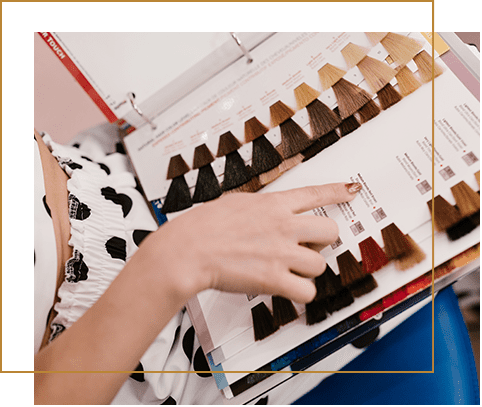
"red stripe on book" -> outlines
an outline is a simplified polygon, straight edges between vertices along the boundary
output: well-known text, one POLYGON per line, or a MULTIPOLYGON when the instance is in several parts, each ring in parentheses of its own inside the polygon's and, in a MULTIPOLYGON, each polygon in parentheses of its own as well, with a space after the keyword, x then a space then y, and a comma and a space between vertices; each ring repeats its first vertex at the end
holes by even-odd
POLYGON ((103 113, 111 124, 119 119, 104 101, 100 95, 97 92, 64 50, 53 37, 50 32, 39 32, 40 37, 45 41, 50 48, 62 63, 69 71, 103 113))
POLYGON ((362 311, 359 315, 360 321, 364 321, 378 314, 383 311, 384 307, 381 301, 379 301, 372 306, 362 311))

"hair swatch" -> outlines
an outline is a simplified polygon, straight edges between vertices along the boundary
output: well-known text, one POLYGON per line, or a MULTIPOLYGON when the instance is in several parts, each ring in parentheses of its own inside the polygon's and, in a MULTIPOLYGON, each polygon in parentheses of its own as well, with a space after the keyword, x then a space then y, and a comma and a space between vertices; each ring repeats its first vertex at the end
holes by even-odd
POLYGON ((404 269, 411 267, 420 262, 425 258, 425 255, 413 239, 411 239, 408 235, 404 235, 396 225, 393 223, 381 230, 383 240, 385 245, 384 249, 388 259, 391 260, 395 260, 397 268, 404 269))
POLYGON ((289 158, 299 153, 303 150, 310 146, 312 142, 307 134, 296 122, 291 119, 287 119, 287 120, 279 125, 280 129, 281 137, 282 141, 281 146, 282 146, 283 158, 289 158))
POLYGON ((384 243, 385 252, 389 260, 393 260, 410 255, 411 251, 411 247, 408 241, 405 236, 395 224, 391 222, 391 224, 382 229, 381 232, 384 243))
MULTIPOLYGON (((340 132, 340 137, 343 137, 349 134, 355 130, 360 127, 360 124, 354 115, 352 115, 343 120, 338 127, 340 132)), ((339 110, 337 106, 333 111, 337 114, 339 115, 339 110)))
POLYGON ((419 71, 420 77, 423 83, 429 83, 432 79, 432 67, 433 69, 433 77, 435 78, 443 73, 443 69, 436 62, 432 66, 432 57, 424 49, 419 53, 413 59, 417 66, 419 71))
POLYGON ((349 69, 350 69, 356 66, 368 55, 369 49, 357 45, 350 42, 341 50, 341 54, 342 54, 346 62, 349 69))
POLYGON ((322 88, 323 91, 325 91, 332 87, 336 83, 347 73, 343 70, 331 64, 327 63, 318 71, 318 73, 322 88))
POLYGON ((465 181, 462 181, 450 188, 455 200, 457 205, 463 218, 469 218, 476 226, 480 224, 480 195, 476 192, 465 183, 465 181))
MULTIPOLYGON (((282 163, 281 163, 279 167, 280 173, 283 173, 289 170, 299 164, 303 161, 304 157, 302 153, 300 153, 288 158, 284 159, 282 163)), ((280 144, 280 150, 282 146, 280 144)))
POLYGON ((316 140, 306 149, 302 151, 303 158, 303 162, 307 161, 315 156, 326 148, 337 142, 340 138, 334 130, 316 140))
POLYGON ((287 324, 297 319, 298 318, 298 314, 292 302, 288 299, 278 296, 272 296, 272 300, 273 314, 275 326, 282 326, 287 324))
POLYGON ((369 101, 364 106, 359 109, 357 113, 358 113, 360 120, 362 124, 367 122, 377 116, 380 112, 380 108, 373 99, 369 101))
POLYGON ((283 160, 281 156, 275 148, 264 135, 263 135, 253 140, 252 164, 252 168, 255 175, 259 175, 261 183, 265 185, 277 178, 281 174, 278 167, 282 162, 283 160))
MULTIPOLYGON (((253 171, 249 165, 246 165, 246 168, 251 177, 251 179, 246 183, 240 186, 223 192, 223 195, 233 193, 242 192, 253 193, 258 191, 263 188, 263 186, 260 181, 258 176, 253 175, 253 171)), ((221 187, 223 190, 223 183, 221 183, 221 187)))
POLYGON ((321 93, 309 86, 304 82, 300 85, 294 89, 294 93, 297 105, 298 111, 304 108, 315 100, 319 97, 321 93))
POLYGON ((172 157, 171 157, 169 162, 167 175, 167 179, 173 179, 180 176, 185 174, 191 170, 180 154, 177 155, 172 157))
POLYGON ((261 340, 272 334, 277 331, 279 327, 275 324, 273 316, 268 308, 264 302, 261 302, 251 309, 255 341, 261 340))
POLYGON ((273 127, 279 126, 282 123, 291 118, 295 113, 295 111, 281 101, 278 101, 269 107, 270 111, 271 125, 273 127))
POLYGON ((317 98, 320 93, 303 82, 300 86, 295 89, 295 95, 297 102, 298 108, 301 109, 306 107, 308 113, 310 125, 312 132, 312 139, 317 139, 333 130, 340 124, 341 120, 329 107, 319 100, 317 98))
POLYGON ((365 32, 366 35, 372 45, 375 45, 381 41, 388 33, 389 32, 365 32))
POLYGON ((315 278, 315 283, 317 290, 316 300, 320 302, 324 300, 324 305, 329 313, 332 313, 350 305, 355 301, 350 291, 342 285, 340 275, 336 275, 328 264, 327 264, 325 272, 319 276, 315 278))
POLYGON ((216 176, 210 164, 214 161, 214 157, 206 145, 205 143, 195 148, 193 163, 193 169, 199 169, 199 170, 194 193, 192 199, 194 203, 199 203, 209 201, 217 198, 222 195, 222 191, 216 176))
POLYGON ((434 210, 432 210, 432 200, 427 202, 428 207, 433 217, 436 229, 440 232, 446 232, 450 240, 454 241, 471 232, 476 226, 468 219, 463 218, 458 209, 445 200, 442 196, 439 195, 434 198, 434 210))
POLYGON ((359 62, 357 66, 361 72, 373 93, 376 93, 391 81, 395 76, 397 72, 386 63, 371 57, 367 56, 359 62))
POLYGON ((414 39, 409 37, 391 32, 388 32, 386 36, 382 38, 380 42, 390 55, 394 62, 399 66, 403 66, 407 64, 411 59, 423 49, 423 45, 414 39))
POLYGON ((362 260, 362 266, 365 273, 368 274, 374 273, 374 272, 379 270, 386 265, 389 261, 384 251, 372 237, 370 237, 359 243, 362 260))
POLYGON ((343 286, 348 288, 354 297, 358 297, 370 292, 378 286, 375 280, 371 274, 365 274, 360 264, 349 250, 348 250, 336 257, 336 259, 340 272, 341 282, 343 286))
POLYGON ((220 186, 216 176, 211 166, 207 165, 200 168, 198 174, 194 193, 192 199, 193 203, 197 203, 206 202, 217 198, 222 195, 222 190, 220 186))
POLYGON ((237 149, 241 147, 241 143, 236 139, 232 133, 228 131, 220 136, 217 154, 217 157, 226 156, 223 185, 222 186, 223 191, 227 191, 240 186, 246 183, 251 179, 252 175, 247 169, 245 164, 237 149))
POLYGON ((278 167, 283 160, 280 154, 264 135, 268 132, 268 128, 255 117, 254 117, 245 122, 245 138, 247 142, 252 142, 253 147, 252 158, 252 168, 254 175, 259 175, 261 184, 265 185, 271 182, 280 175, 280 171, 278 167))
POLYGON ((341 118, 344 119, 352 115, 366 104, 372 101, 372 98, 370 94, 362 88, 342 78, 332 86, 336 97, 341 118))
POLYGON ((306 325, 313 325, 322 321, 327 318, 327 312, 324 300, 319 300, 315 298, 312 302, 305 304, 306 316, 306 325))
POLYGON ((413 92, 419 88, 421 84, 412 71, 408 67, 404 66, 398 71, 396 75, 396 79, 398 84, 401 95, 405 97, 413 92))
POLYGON ((389 83, 379 90, 377 94, 379 99, 380 104, 383 110, 385 110, 397 103, 403 98, 401 94, 389 83))
POLYGON ((191 207, 193 203, 191 197, 188 185, 184 177, 185 173, 189 172, 190 168, 189 167, 180 154, 171 157, 168 168, 167 179, 172 179, 169 189, 162 207, 161 212, 164 214, 180 211, 191 207))
POLYGON ((194 151, 193 164, 193 169, 198 169, 203 167, 204 166, 211 164, 215 159, 211 152, 205 143, 201 145, 196 147, 194 151))
POLYGON ((425 253, 421 249, 412 238, 412 237, 407 234, 405 236, 410 245, 412 249, 411 255, 400 258, 395 260, 395 267, 399 270, 406 270, 423 261, 426 257, 425 253))
POLYGON ((170 186, 161 210, 162 213, 165 214, 180 211, 187 208, 191 207, 193 203, 191 198, 190 191, 184 176, 180 176, 173 179, 170 186))
POLYGON ((252 118, 246 121, 244 126, 245 136, 245 141, 250 142, 266 134, 270 130, 264 124, 259 121, 256 117, 252 117, 252 118))

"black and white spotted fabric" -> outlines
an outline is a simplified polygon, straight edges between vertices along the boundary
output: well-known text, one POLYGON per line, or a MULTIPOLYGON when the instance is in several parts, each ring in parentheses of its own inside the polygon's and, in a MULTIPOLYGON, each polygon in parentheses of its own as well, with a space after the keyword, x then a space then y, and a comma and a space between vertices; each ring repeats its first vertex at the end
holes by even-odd
MULTIPOLYGON (((52 153, 69 177, 67 185, 69 192, 69 213, 71 228, 71 238, 69 243, 73 248, 73 255, 65 267, 65 279, 59 290, 60 302, 54 306, 58 314, 53 321, 51 340, 55 340, 90 308, 103 293, 135 252, 145 237, 158 228, 143 198, 136 188, 136 181, 129 169, 127 158, 124 154, 117 152, 106 155, 102 148, 89 140, 85 145, 80 142, 73 146, 63 146, 53 142, 48 135, 44 135, 44 140, 52 153)), ((172 319, 147 350, 140 360, 136 370, 121 388, 112 404, 139 404, 200 404, 204 405, 223 404, 223 398, 211 373, 141 373, 145 371, 179 371, 210 370, 186 310, 182 310, 172 319)), ((259 404, 289 404, 301 396, 319 381, 311 379, 311 384, 304 380, 303 385, 281 386, 253 401, 259 404)), ((45 327, 46 314, 38 317, 45 327)), ((36 291, 36 296, 42 296, 42 291, 36 291)), ((52 302, 52 298, 48 298, 45 303, 52 302)), ((296 376, 291 382, 299 382, 296 376)), ((55 279, 51 283, 55 288, 55 279)))
POLYGON ((35 324, 34 329, 34 348, 35 354, 39 350, 45 330, 50 310, 54 301, 55 295, 57 268, 57 259, 56 244, 53 224, 50 211, 46 199, 42 166, 38 146, 34 138, 34 216, 35 220, 34 235, 34 288, 35 292, 34 313, 35 324))

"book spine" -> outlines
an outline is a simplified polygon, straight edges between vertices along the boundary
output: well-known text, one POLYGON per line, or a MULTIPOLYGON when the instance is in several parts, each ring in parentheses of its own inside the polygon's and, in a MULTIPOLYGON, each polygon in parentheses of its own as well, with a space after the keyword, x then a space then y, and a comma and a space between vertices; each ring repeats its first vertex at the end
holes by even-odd
POLYGON ((93 86, 68 55, 62 47, 50 32, 39 32, 40 37, 41 37, 54 53, 60 61, 69 71, 80 85, 84 89, 88 95, 96 104, 106 117, 111 124, 115 122, 119 119, 94 88, 93 86))

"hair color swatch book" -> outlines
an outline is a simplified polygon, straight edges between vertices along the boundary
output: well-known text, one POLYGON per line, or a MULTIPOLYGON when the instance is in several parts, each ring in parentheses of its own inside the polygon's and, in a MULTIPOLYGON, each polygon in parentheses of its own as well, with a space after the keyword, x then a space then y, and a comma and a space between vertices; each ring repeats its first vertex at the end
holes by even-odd
MULTIPOLYGON (((427 64, 431 65, 431 48, 420 34, 410 33, 414 48, 411 60, 394 51, 389 55, 391 32, 376 38, 362 33, 278 33, 252 50, 253 64, 239 59, 155 120, 157 128, 154 132, 145 126, 127 136, 125 142, 148 199, 163 206, 169 217, 177 216, 207 196, 211 199, 247 185, 254 190, 269 192, 308 185, 348 181, 360 181, 364 187, 354 202, 320 208, 300 216, 327 216, 337 221, 340 231, 338 241, 322 251, 332 272, 324 274, 323 287, 341 285, 347 290, 344 303, 324 309, 325 317, 307 326, 307 316, 314 317, 305 306, 284 304, 296 318, 261 340, 255 340, 252 316, 275 313, 278 301, 261 295, 251 299, 244 295, 205 291, 190 302, 189 311, 212 369, 227 371, 253 371, 267 364, 422 276, 432 267, 431 197, 433 188, 438 199, 434 212, 444 209, 456 211, 451 223, 436 222, 440 231, 435 234, 435 266, 479 243, 478 212, 478 185, 480 130, 479 103, 440 59, 436 57, 437 75, 435 82, 435 184, 432 183, 432 83, 427 81, 427 64), (325 121, 316 124, 314 117, 324 111, 325 121), (170 191, 175 188, 175 199, 169 200, 170 191), (270 159, 260 160, 260 150, 270 159), (404 246, 410 255, 398 251, 404 246), (380 253, 373 265, 373 253, 380 253)), ((217 384, 230 396, 229 387, 247 374, 227 372, 217 384)))

